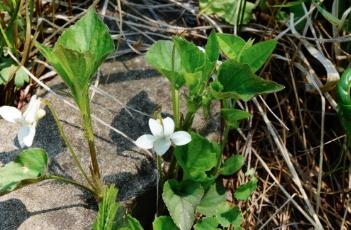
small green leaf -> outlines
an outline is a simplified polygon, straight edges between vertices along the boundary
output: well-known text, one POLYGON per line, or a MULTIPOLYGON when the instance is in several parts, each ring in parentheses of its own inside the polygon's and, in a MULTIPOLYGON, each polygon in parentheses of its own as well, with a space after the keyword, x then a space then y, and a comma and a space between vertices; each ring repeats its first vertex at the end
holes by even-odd
POLYGON ((251 114, 245 111, 240 110, 236 109, 228 108, 223 108, 225 109, 221 109, 221 110, 223 117, 228 124, 230 128, 235 129, 239 127, 239 121, 242 120, 247 119, 252 116, 251 115, 251 114))
POLYGON ((271 55, 277 44, 278 43, 274 40, 267 40, 269 41, 265 41, 257 43, 250 47, 244 50, 243 51, 240 57, 240 63, 247 64, 249 65, 253 73, 254 73, 263 66, 263 65, 271 55))
POLYGON ((238 59, 243 49, 247 46, 245 40, 238 36, 235 36, 231 34, 222 33, 218 33, 217 35, 216 33, 218 43, 220 48, 222 51, 228 58, 236 60, 238 59))
POLYGON ((219 229, 218 226, 219 225, 218 220, 214 217, 204 217, 194 226, 194 230, 215 230, 219 229))
POLYGON ((53 49, 48 48, 38 43, 36 45, 40 51, 60 75, 70 89, 75 100, 81 110, 86 107, 87 98, 90 81, 100 65, 108 55, 110 53, 114 50, 114 44, 107 27, 98 16, 93 8, 89 8, 86 14, 74 25, 69 28, 60 36, 53 49))
POLYGON ((160 216, 156 218, 153 223, 153 230, 177 230, 179 229, 175 224, 170 216, 160 216))
POLYGON ((219 144, 213 143, 202 137, 198 133, 191 133, 192 140, 189 144, 182 146, 176 146, 174 153, 178 163, 184 171, 184 175, 186 179, 190 179, 201 183, 205 183, 213 180, 216 178, 211 177, 207 174, 210 170, 216 166, 219 155, 220 149, 219 144))
POLYGON ((11 162, 0 168, 0 195, 7 193, 15 189, 23 183, 35 181, 39 181, 41 177, 45 175, 47 168, 48 158, 46 153, 43 149, 35 148, 31 148, 22 151, 16 158, 14 162, 11 162))
POLYGON ((228 60, 221 65, 219 70, 218 79, 223 87, 223 91, 218 94, 224 98, 229 97, 236 99, 241 99, 247 101, 259 94, 263 94, 276 92, 281 90, 285 87, 281 85, 272 81, 265 80, 259 77, 252 73, 248 65, 239 63, 233 60, 228 60))
POLYGON ((243 156, 239 155, 232 155, 231 157, 225 160, 219 171, 221 175, 228 176, 232 175, 241 169, 241 168, 244 164, 245 159, 243 156))
POLYGON ((199 205, 197 208, 197 211, 206 216, 212 216, 216 214, 217 212, 217 207, 221 204, 226 201, 226 196, 224 186, 219 183, 213 183, 206 192, 199 205))
POLYGON ((135 218, 128 214, 127 217, 128 224, 128 228, 126 229, 131 230, 143 230, 143 228, 139 221, 135 218))
POLYGON ((206 44, 205 48, 206 54, 210 62, 215 62, 218 60, 220 52, 219 47, 219 45, 217 41, 216 33, 212 31, 208 38, 207 44, 206 44))
POLYGON ((15 75, 17 68, 15 65, 8 65, 10 66, 5 66, 5 67, 1 69, 0 74, 0 85, 6 85, 15 75))
POLYGON ((179 182, 173 179, 165 182, 163 189, 162 197, 171 216, 174 222, 180 230, 189 230, 192 228, 195 217, 195 212, 196 208, 200 202, 204 194, 203 189, 201 185, 192 181, 185 181, 179 182))
POLYGON ((28 74, 24 71, 24 69, 20 67, 16 72, 15 79, 15 84, 17 88, 23 87, 24 84, 28 82, 29 82, 29 78, 28 74))
POLYGON ((237 188, 234 194, 235 198, 239 200, 248 200, 248 199, 256 189, 257 187, 257 183, 258 181, 256 177, 252 177, 250 181, 245 184, 242 185, 237 188))
POLYGON ((228 203, 227 203, 223 205, 221 210, 220 211, 216 216, 216 218, 220 224, 224 227, 228 227, 231 225, 233 226, 235 230, 238 229, 242 229, 241 226, 243 218, 240 209, 237 207, 230 207, 232 206, 228 203))

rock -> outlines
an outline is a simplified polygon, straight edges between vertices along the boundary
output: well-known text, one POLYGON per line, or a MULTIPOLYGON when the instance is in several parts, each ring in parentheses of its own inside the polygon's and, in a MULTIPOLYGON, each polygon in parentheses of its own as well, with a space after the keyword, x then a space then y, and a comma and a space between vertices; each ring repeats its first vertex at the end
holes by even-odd
MULTIPOLYGON (((105 95, 95 92, 91 103, 92 113, 110 125, 125 133, 134 140, 143 134, 149 133, 148 120, 156 107, 161 106, 163 112, 171 114, 171 105, 170 90, 168 81, 149 68, 145 63, 143 57, 139 56, 125 61, 106 62, 101 68, 102 74, 98 82, 98 87, 105 95)), ((90 195, 83 191, 73 186, 54 181, 44 181, 40 183, 27 186, 0 197, 0 230, 23 229, 61 229, 90 229, 96 215, 96 205, 88 202, 90 195)), ((123 202, 129 202, 155 186, 156 174, 154 161, 149 159, 143 152, 126 139, 108 128, 95 121, 93 123, 99 164, 104 182, 117 184, 119 191, 119 199, 123 202)), ((60 137, 59 132, 50 111, 46 108, 47 115, 39 122, 33 147, 40 147, 46 150, 50 159, 49 167, 50 171, 76 180, 83 181, 65 145, 60 137)), ((78 112, 62 102, 55 96, 40 89, 38 96, 43 97, 51 101, 65 130, 67 136, 86 170, 89 166, 90 159, 81 125, 81 120, 78 112)), ((14 159, 19 152, 18 145, 16 138, 17 126, 0 119, 0 134, 2 135, 0 149, 0 162, 4 164, 14 159)), ((48 83, 51 88, 62 95, 69 91, 58 76, 48 83)), ((195 118, 196 129, 208 131, 207 124, 201 116, 195 118)), ((218 122, 212 122, 214 131, 218 129, 218 122)), ((64 96, 65 100, 73 102, 69 97, 64 96)))

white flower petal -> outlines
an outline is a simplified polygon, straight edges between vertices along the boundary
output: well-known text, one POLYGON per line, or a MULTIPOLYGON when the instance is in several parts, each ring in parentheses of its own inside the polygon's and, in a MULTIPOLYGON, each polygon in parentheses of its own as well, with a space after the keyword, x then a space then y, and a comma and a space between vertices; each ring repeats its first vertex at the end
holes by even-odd
POLYGON ((0 116, 7 121, 14 123, 20 123, 23 119, 21 111, 14 107, 8 106, 4 106, 0 107, 0 116))
POLYGON ((26 110, 23 115, 24 119, 29 123, 32 123, 37 120, 36 119, 37 114, 40 108, 40 103, 41 103, 40 99, 37 99, 36 95, 33 95, 31 98, 31 99, 26 110))
POLYGON ((191 136, 188 132, 184 131, 178 131, 174 133, 170 136, 170 138, 173 144, 180 146, 183 145, 188 144, 191 140, 191 136))
POLYGON ((136 145, 141 148, 146 149, 151 149, 153 146, 154 142, 157 138, 152 135, 148 134, 147 134, 140 136, 135 142, 136 145))
POLYGON ((174 131, 175 126, 174 122, 172 118, 166 117, 168 118, 163 119, 163 125, 164 135, 167 136, 171 135, 174 131))
POLYGON ((22 126, 19 131, 17 136, 18 138, 19 143, 22 148, 25 147, 30 147, 32 145, 35 135, 35 126, 22 126))
POLYGON ((163 128, 159 119, 157 120, 153 119, 149 119, 149 125, 151 132, 154 136, 156 136, 160 137, 164 135, 163 132, 163 128))
POLYGON ((168 139, 164 138, 161 138, 157 139, 154 143, 154 144, 153 148, 157 155, 161 156, 166 153, 168 149, 169 149, 171 145, 171 141, 168 139))

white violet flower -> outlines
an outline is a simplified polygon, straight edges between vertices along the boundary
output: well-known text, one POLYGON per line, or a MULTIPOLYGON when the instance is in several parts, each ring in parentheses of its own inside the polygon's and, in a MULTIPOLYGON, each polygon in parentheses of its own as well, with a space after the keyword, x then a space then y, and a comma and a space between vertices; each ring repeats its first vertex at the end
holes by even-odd
POLYGON ((32 145, 36 130, 36 126, 39 119, 40 119, 45 115, 45 111, 40 108, 41 101, 37 97, 36 95, 33 95, 27 107, 26 111, 22 115, 22 112, 15 107, 7 106, 0 106, 0 116, 5 120, 10 122, 19 124, 21 126, 17 136, 19 143, 22 148, 26 146, 29 147, 32 145))
POLYGON ((160 119, 154 120, 156 119, 149 119, 149 126, 152 134, 146 134, 141 136, 136 140, 135 144, 139 147, 145 149, 153 149, 156 153, 156 154, 161 156, 166 153, 172 144, 180 146, 189 143, 191 140, 191 136, 188 132, 184 131, 180 131, 174 132, 175 126, 173 119, 168 117, 161 121, 160 119))

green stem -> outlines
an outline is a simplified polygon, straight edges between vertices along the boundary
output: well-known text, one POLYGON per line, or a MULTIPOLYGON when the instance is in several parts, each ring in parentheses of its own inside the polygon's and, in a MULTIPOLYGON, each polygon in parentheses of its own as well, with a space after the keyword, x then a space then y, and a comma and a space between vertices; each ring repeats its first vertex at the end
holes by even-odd
POLYGON ((224 153, 225 148, 228 142, 228 136, 230 129, 226 123, 225 126, 223 133, 223 137, 221 145, 221 151, 219 156, 218 159, 215 171, 215 175, 217 175, 222 162, 222 158, 224 153))
POLYGON ((158 172, 156 189, 157 191, 156 190, 157 195, 156 200, 157 198, 156 205, 157 208, 156 212, 156 216, 160 215, 159 214, 159 203, 160 205, 159 200, 160 197, 159 193, 160 189, 163 184, 162 173, 161 157, 158 155, 156 155, 157 164, 157 168, 158 172))
POLYGON ((95 193, 97 192, 88 187, 76 181, 59 176, 53 175, 49 175, 44 178, 45 179, 50 179, 62 181, 66 183, 74 185, 90 192, 94 195, 100 197, 99 194, 95 193))
POLYGON ((175 124, 175 128, 178 129, 179 129, 180 125, 180 112, 179 95, 179 91, 173 87, 172 88, 172 95, 173 107, 173 111, 175 124))
POLYGON ((70 154, 74 160, 82 176, 84 177, 91 187, 95 187, 91 180, 90 179, 87 175, 82 166, 80 161, 74 151, 69 141, 59 120, 56 112, 49 101, 48 100, 44 100, 43 103, 48 106, 49 109, 52 115, 59 130, 61 136, 64 142, 68 149, 70 154))
POLYGON ((96 178, 99 182, 101 177, 101 176, 99 167, 97 159, 97 156, 95 144, 95 140, 91 122, 91 119, 90 112, 86 113, 83 113, 83 125, 85 133, 88 143, 92 166, 92 173, 95 180, 96 178))
MULTIPOLYGON (((175 128, 178 129, 180 128, 180 111, 179 92, 176 88, 176 80, 175 76, 173 76, 171 82, 172 100, 173 113, 174 117, 175 124, 175 128)), ((174 74, 175 66, 175 46, 173 43, 172 56, 172 71, 174 74)))

